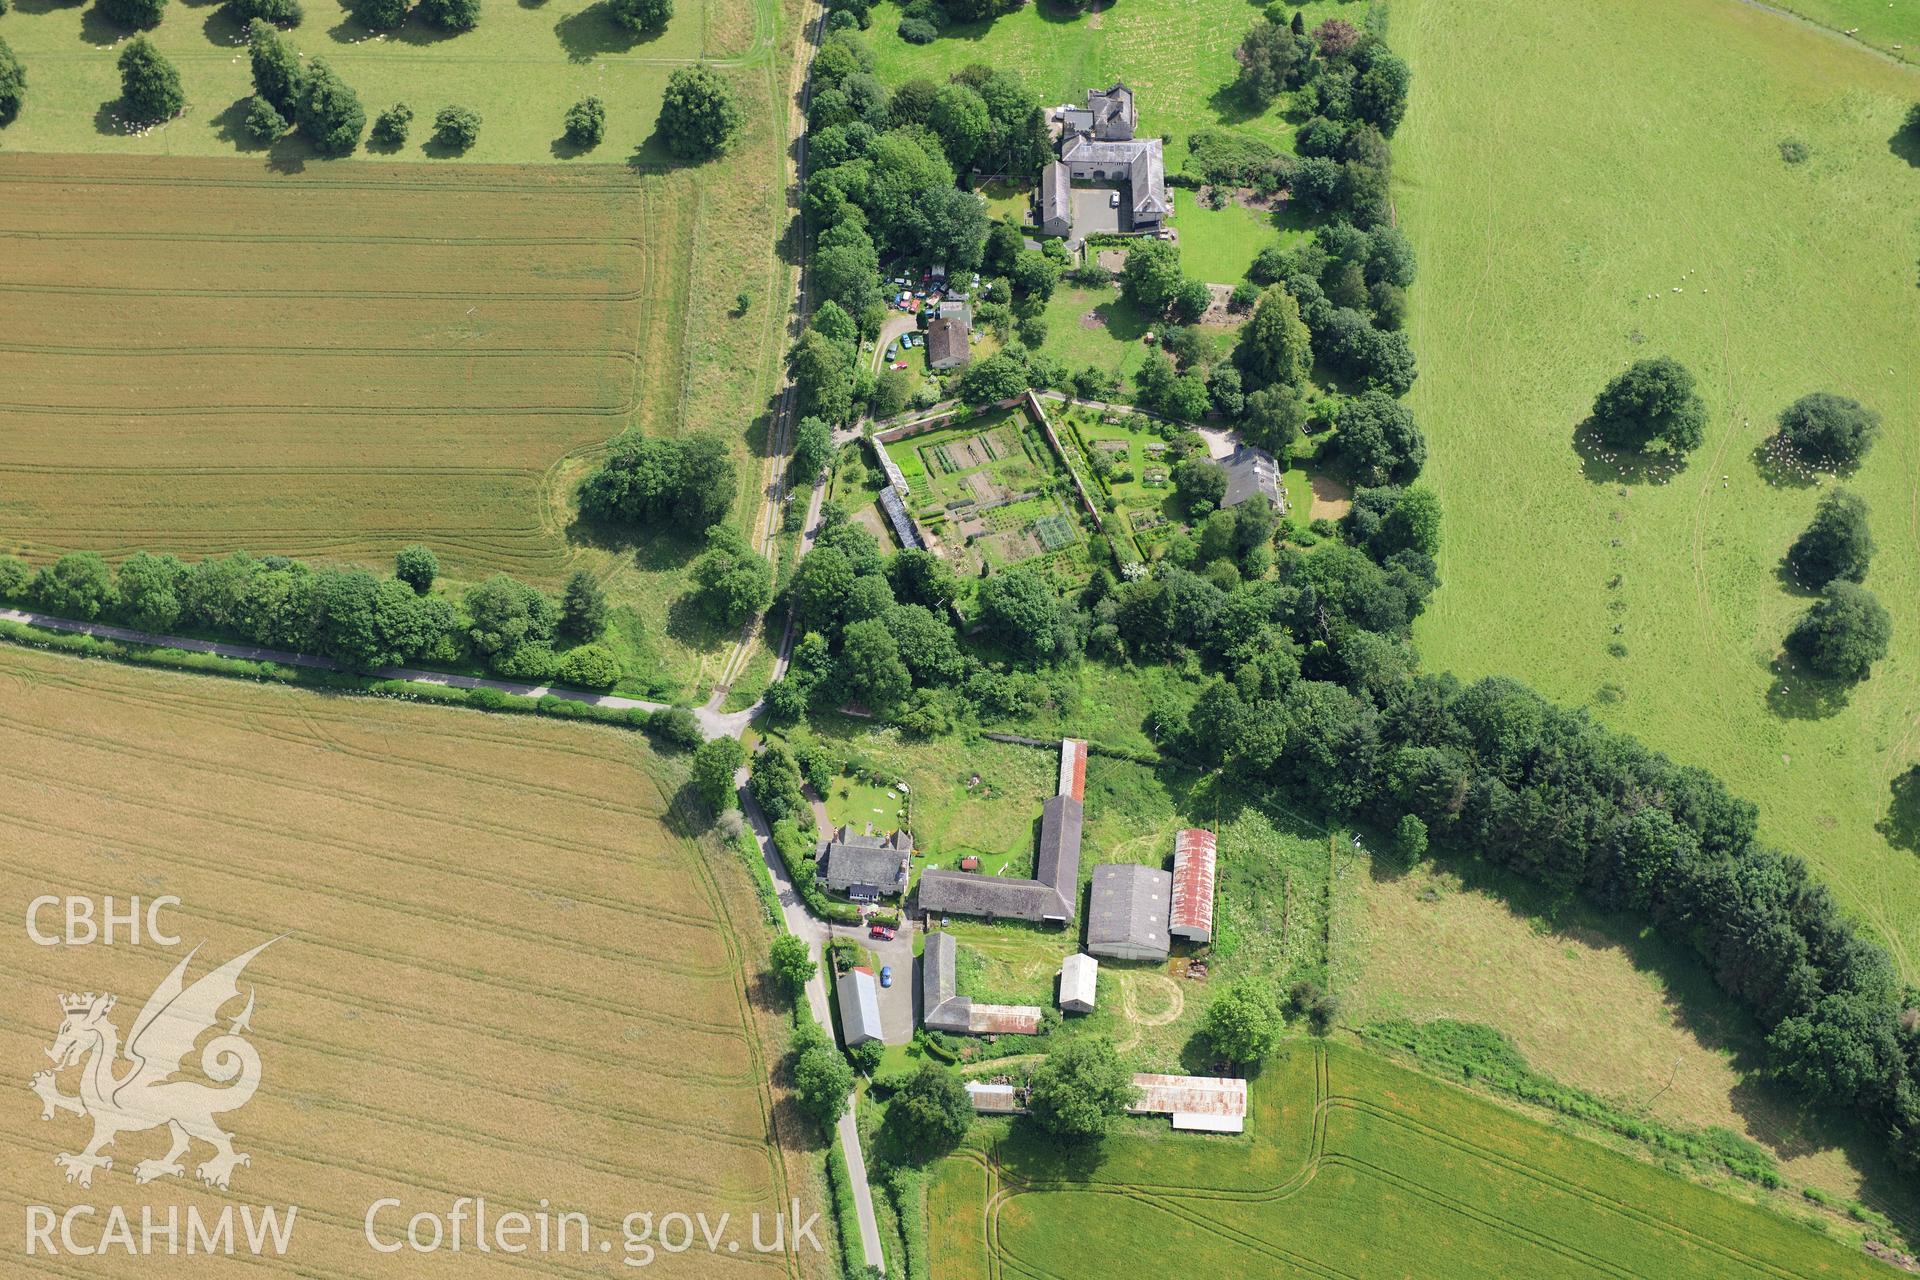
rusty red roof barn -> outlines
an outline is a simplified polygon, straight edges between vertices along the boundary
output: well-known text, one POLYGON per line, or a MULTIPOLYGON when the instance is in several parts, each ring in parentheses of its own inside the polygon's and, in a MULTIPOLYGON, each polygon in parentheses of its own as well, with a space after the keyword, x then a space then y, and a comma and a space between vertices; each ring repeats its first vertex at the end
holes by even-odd
POLYGON ((1212 831, 1190 827, 1177 832, 1175 842, 1169 933, 1174 937, 1202 943, 1211 941, 1214 890, 1216 875, 1216 837, 1212 831))
POLYGON ((1127 1109, 1133 1114, 1169 1114, 1175 1129, 1228 1133, 1242 1133, 1247 1112, 1247 1081, 1237 1078, 1184 1076, 1138 1073, 1133 1076, 1133 1084, 1142 1091, 1140 1100, 1127 1109))
POLYGON ((1080 740, 1066 739, 1061 742, 1061 753, 1057 794, 1067 796, 1084 803, 1085 778, 1087 761, 1087 742, 1080 740))

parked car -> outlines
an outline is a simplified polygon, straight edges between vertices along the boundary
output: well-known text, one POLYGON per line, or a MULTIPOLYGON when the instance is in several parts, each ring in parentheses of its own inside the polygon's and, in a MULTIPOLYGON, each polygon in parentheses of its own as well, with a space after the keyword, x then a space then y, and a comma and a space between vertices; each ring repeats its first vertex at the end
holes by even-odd
POLYGON ((1109 208, 1118 208, 1120 204, 1120 193, 1117 190, 1110 192, 1109 208))
POLYGON ((884 988, 890 988, 892 981, 892 973, 891 966, 882 966, 880 973, 880 985, 884 988))
POLYGON ((870 938, 886 941, 891 941, 896 938, 896 929, 880 924, 873 924, 870 929, 870 938))
POLYGON ((891 368, 895 370, 904 370, 908 368, 907 362, 903 360, 893 362, 891 368))

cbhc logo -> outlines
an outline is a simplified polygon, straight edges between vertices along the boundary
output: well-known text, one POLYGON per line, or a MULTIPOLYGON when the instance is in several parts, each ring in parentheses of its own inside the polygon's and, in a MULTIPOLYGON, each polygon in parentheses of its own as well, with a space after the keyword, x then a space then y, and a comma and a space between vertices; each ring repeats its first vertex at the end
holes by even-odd
POLYGON ((161 946, 178 946, 180 938, 162 931, 159 912, 166 906, 178 907, 182 901, 172 894, 156 897, 143 904, 139 895, 126 900, 125 909, 116 909, 116 899, 109 895, 97 901, 92 897, 44 895, 30 901, 26 914, 27 933, 36 946, 85 946, 98 942, 109 946, 120 940, 138 946, 143 922, 147 940, 161 946), (65 925, 62 933, 42 932, 41 915, 55 908, 62 908, 57 918, 65 925))

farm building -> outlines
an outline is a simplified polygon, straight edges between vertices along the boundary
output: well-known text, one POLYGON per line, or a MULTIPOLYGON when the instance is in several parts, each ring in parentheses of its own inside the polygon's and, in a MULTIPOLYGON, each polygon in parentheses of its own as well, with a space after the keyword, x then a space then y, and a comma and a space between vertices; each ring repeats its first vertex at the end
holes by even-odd
POLYGON ((1081 802, 1069 796, 1055 796, 1044 802, 1035 879, 1018 879, 937 869, 922 872, 917 892, 919 908, 925 912, 1023 920, 1038 923, 1068 924, 1075 916, 1078 893, 1078 869, 1084 810, 1081 802))
POLYGON ((882 1034, 877 981, 871 970, 864 967, 857 967, 839 976, 836 989, 843 1037, 847 1047, 852 1047, 870 1040, 881 1040, 882 1034))
POLYGON ((968 1081, 965 1087, 974 1110, 977 1114, 998 1115, 1022 1114, 1025 1110, 1015 1085, 968 1081))
POLYGON ((1284 509, 1284 499, 1280 483, 1280 472, 1274 456, 1263 449, 1243 444, 1221 462, 1227 474, 1227 489, 1221 501, 1222 508, 1232 508, 1257 497, 1263 498, 1275 509, 1284 509))
POLYGON ((1214 833, 1204 829, 1190 828, 1179 831, 1175 836, 1169 933, 1171 937, 1199 943, 1211 942, 1216 864, 1216 839, 1214 833))
POLYGON ((1066 165, 1056 160, 1048 164, 1043 171, 1037 194, 1037 222, 1044 235, 1065 237, 1072 231, 1072 209, 1070 173, 1066 165))
POLYGON ((956 991, 957 944, 952 935, 942 931, 927 935, 924 945, 921 973, 922 1021, 928 1029, 957 1034, 1037 1034, 1042 1013, 1038 1007, 980 1004, 956 991))
POLYGON ((826 860, 825 877, 828 888, 857 901, 873 901, 880 898, 905 894, 910 876, 911 835, 903 830, 884 836, 854 833, 844 825, 818 847, 826 860))
POLYGON ((1064 1012, 1089 1013, 1095 1009, 1098 966, 1097 959, 1084 953, 1075 953, 1064 958, 1059 978, 1059 1005, 1064 1012))
POLYGON ((1067 739, 1061 742, 1059 774, 1057 794, 1084 803, 1085 777, 1087 762, 1087 743, 1081 740, 1067 739))
POLYGON ((967 364, 970 358, 967 330, 963 322, 957 318, 944 315, 932 321, 927 330, 927 348, 929 367, 936 370, 952 369, 967 364))
POLYGON ((1139 1073, 1133 1077, 1133 1084, 1142 1091, 1140 1099, 1128 1109, 1130 1114, 1169 1114, 1174 1129, 1220 1133, 1238 1133, 1243 1131, 1247 1108, 1247 1081, 1239 1078, 1180 1076, 1139 1073))
POLYGON ((1172 877, 1165 870, 1130 864, 1096 866, 1093 874, 1088 923, 1087 950, 1094 955, 1120 959, 1162 961, 1169 955, 1168 921, 1172 877))

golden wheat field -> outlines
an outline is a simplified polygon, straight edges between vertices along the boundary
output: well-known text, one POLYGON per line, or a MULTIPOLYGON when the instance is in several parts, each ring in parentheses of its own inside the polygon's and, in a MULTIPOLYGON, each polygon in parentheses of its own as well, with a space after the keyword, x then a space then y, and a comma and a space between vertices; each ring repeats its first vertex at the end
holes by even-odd
POLYGON ((0 159, 0 545, 37 556, 86 547, 119 554, 143 547, 196 556, 235 549, 383 563, 405 541, 429 541, 457 577, 503 570, 551 582, 568 564, 556 486, 568 455, 591 453, 625 426, 676 427, 685 392, 685 278, 692 262, 695 180, 682 174, 641 175, 615 165, 581 169, 364 165, 274 174, 261 161, 12 156, 0 159))
MULTIPOLYGON (((9 648, 0 651, 0 893, 10 922, 0 942, 0 1052, 15 1080, 0 1114, 0 1195, 16 1206, 156 1206, 299 1205, 286 1257, 196 1259, 196 1274, 305 1277, 595 1275, 629 1274, 622 1220, 629 1212, 731 1214, 717 1255, 656 1251, 648 1274, 806 1277, 824 1272, 826 1256, 753 1253, 747 1223, 800 1200, 809 1214, 819 1208, 802 1159, 781 1148, 781 1100, 769 1082, 777 1024, 748 979, 765 947, 758 907, 738 865, 673 832, 673 771, 634 734, 142 671, 9 648), (191 1181, 208 1148, 195 1144, 182 1176, 136 1185, 134 1165, 167 1147, 162 1130, 122 1135, 89 1190, 65 1183, 54 1155, 82 1150, 90 1122, 62 1111, 46 1122, 27 1086, 62 1020, 61 993, 113 991, 123 1036, 148 995, 196 944, 191 979, 272 938, 241 981, 255 996, 247 1038, 260 1057, 258 1094, 220 1120, 251 1160, 221 1192, 191 1181), (456 1196, 485 1197, 491 1212, 582 1211, 591 1225, 591 1251, 541 1254, 376 1252, 364 1237, 367 1208, 390 1197, 374 1235, 394 1244, 414 1211, 446 1216, 456 1196), (180 945, 35 946, 21 924, 41 894, 181 899, 160 917, 180 945)), ((22 1259, 31 1274, 164 1274, 167 1262, 114 1255, 22 1259)), ((71 1095, 85 1066, 56 1077, 71 1095)), ((58 933, 58 909, 38 921, 58 933)))

